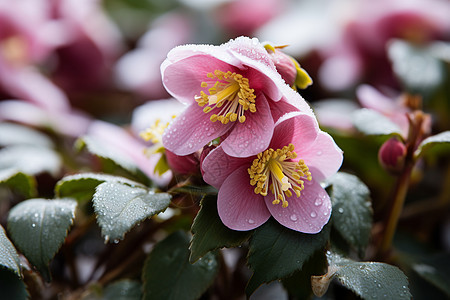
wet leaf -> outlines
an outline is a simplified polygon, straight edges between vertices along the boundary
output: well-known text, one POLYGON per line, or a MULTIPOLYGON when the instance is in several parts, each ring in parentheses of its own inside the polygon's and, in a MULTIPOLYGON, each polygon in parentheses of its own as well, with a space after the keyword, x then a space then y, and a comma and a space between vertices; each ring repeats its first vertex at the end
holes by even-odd
POLYGON ((214 254, 209 253, 193 264, 189 264, 189 249, 188 251, 189 239, 185 233, 179 231, 172 234, 156 245, 146 260, 143 271, 144 293, 143 299, 161 300, 176 300, 180 299, 189 300, 199 299, 200 297, 212 283, 215 277, 219 267, 218 263, 214 254))
POLYGON ((34 196, 36 193, 36 182, 34 178, 13 168, 6 169, 0 170, 0 184, 4 184, 10 188, 16 190, 24 196, 28 198, 34 196))
POLYGON ((0 146, 4 147, 6 146, 22 144, 45 147, 50 148, 54 146, 53 142, 49 137, 42 133, 38 131, 25 126, 12 123, 5 123, 0 123, 0 135, 1 137, 0 142, 0 146))
POLYGON ((0 224, 0 266, 4 267, 4 268, 8 269, 14 273, 19 277, 23 276, 22 275, 20 265, 19 256, 14 246, 11 242, 6 235, 4 228, 0 224))
POLYGON ((44 199, 30 199, 18 204, 11 209, 8 218, 8 231, 16 247, 22 252, 32 265, 34 265, 43 276, 46 281, 51 281, 51 276, 48 267, 49 262, 58 250, 64 241, 68 231, 73 222, 76 205, 76 201, 69 199, 48 200, 44 199))
POLYGON ((378 112, 373 110, 364 108, 357 111, 353 113, 353 123, 356 128, 363 133, 367 135, 396 135, 401 136, 401 130, 399 126, 391 121, 390 119, 378 112))
POLYGON ((23 300, 30 299, 25 283, 17 276, 12 272, 6 269, 0 268, 0 284, 1 298, 4 299, 23 300))
POLYGON ((450 131, 446 131, 429 137, 423 140, 418 147, 414 154, 415 157, 417 158, 425 154, 430 149, 434 147, 443 146, 448 148, 450 144, 450 131))
POLYGON ((149 189, 141 185, 131 185, 128 183, 111 181, 107 181, 97 186, 93 199, 94 210, 97 215, 97 221, 101 228, 102 235, 105 239, 105 242, 112 241, 116 242, 124 237, 125 233, 129 231, 135 224, 163 211, 169 206, 171 197, 168 193, 160 193, 153 189, 149 189))

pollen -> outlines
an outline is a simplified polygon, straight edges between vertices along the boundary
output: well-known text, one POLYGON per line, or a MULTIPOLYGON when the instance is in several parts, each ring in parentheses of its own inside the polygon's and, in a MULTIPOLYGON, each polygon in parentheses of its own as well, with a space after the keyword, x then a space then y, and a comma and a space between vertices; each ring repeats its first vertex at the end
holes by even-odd
POLYGON ((200 96, 196 96, 195 99, 199 106, 203 107, 203 113, 212 113, 209 119, 213 122, 219 121, 223 124, 239 121, 241 123, 245 122, 246 118, 244 114, 248 110, 252 113, 256 112, 255 98, 254 89, 251 89, 249 85, 249 80, 241 75, 231 71, 225 72, 216 69, 213 73, 207 73, 208 80, 201 83, 201 87, 205 89, 207 88, 207 92, 201 91, 200 96))
POLYGON ((169 122, 163 122, 159 119, 157 119, 154 124, 140 133, 140 137, 144 140, 146 141, 150 141, 154 144, 156 144, 161 143, 163 134, 165 129, 169 126, 169 122))
POLYGON ((280 149, 275 150, 270 148, 258 154, 248 171, 250 178, 250 184, 255 187, 254 192, 263 196, 267 196, 269 191, 274 197, 272 204, 276 205, 281 203, 282 207, 286 208, 289 204, 286 198, 290 197, 294 194, 299 198, 303 189, 305 180, 312 181, 312 176, 308 167, 303 160, 293 161, 297 156, 292 143, 280 149))

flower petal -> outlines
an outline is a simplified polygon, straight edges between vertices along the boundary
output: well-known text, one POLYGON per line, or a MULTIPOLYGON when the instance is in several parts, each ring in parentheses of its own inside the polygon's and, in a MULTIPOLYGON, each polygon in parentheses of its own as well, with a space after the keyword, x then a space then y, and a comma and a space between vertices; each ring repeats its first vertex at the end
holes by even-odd
POLYGON ((250 181, 246 166, 242 166, 232 173, 224 182, 219 191, 217 205, 219 215, 224 225, 234 230, 244 231, 256 228, 264 223, 269 219, 270 215, 262 196, 253 192, 254 188, 250 185, 250 181))
POLYGON ((321 131, 318 135, 316 140, 311 145, 309 148, 301 148, 296 152, 299 157, 304 160, 305 164, 309 167, 314 179, 317 181, 321 181, 337 172, 342 164, 343 160, 343 152, 336 144, 330 135, 321 131))
POLYGON ((231 131, 229 136, 223 141, 221 145, 226 154, 237 157, 247 157, 255 155, 265 150, 269 144, 273 134, 274 122, 270 111, 270 107, 266 98, 262 93, 256 99, 256 107, 257 111, 254 113, 247 111, 245 115, 247 118, 244 123, 240 123, 237 121, 235 126, 231 131))
POLYGON ((201 165, 203 173, 203 178, 205 182, 219 189, 226 178, 238 168, 246 163, 250 164, 252 159, 253 158, 243 158, 233 157, 226 154, 221 146, 219 146, 213 150, 206 156, 201 165))
POLYGON ((295 194, 291 197, 287 198, 288 205, 285 209, 279 204, 275 205, 271 203, 274 199, 273 193, 266 196, 265 200, 267 207, 274 218, 281 224, 289 228, 300 232, 313 234, 321 231, 323 227, 329 220, 331 212, 331 202, 329 197, 325 190, 324 190, 317 181, 305 182, 305 189, 301 192, 301 196, 298 199, 295 194))
POLYGON ((162 138, 164 147, 176 154, 181 156, 191 154, 198 150, 211 141, 227 132, 233 124, 230 123, 225 125, 219 122, 210 122, 210 115, 203 112, 202 108, 195 103, 193 103, 179 116, 173 120, 173 121, 165 131, 162 138))
POLYGON ((299 112, 293 112, 286 114, 278 120, 275 126, 273 138, 270 146, 275 149, 284 147, 292 143, 295 148, 295 152, 299 155, 298 151, 303 148, 309 148, 312 143, 316 140, 319 130, 317 122, 315 118, 308 114, 299 112))

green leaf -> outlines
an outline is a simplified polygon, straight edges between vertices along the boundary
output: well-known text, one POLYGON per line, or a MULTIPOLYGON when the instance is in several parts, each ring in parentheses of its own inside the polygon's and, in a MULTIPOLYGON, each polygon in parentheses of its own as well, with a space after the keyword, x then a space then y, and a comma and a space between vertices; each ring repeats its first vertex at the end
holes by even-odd
POLYGON ((428 94, 436 89, 439 85, 443 83, 445 76, 444 65, 425 48, 416 47, 409 43, 399 40, 394 40, 389 43, 388 50, 388 55, 393 64, 393 70, 396 75, 402 82, 410 93, 417 93, 428 94))
POLYGON ((329 179, 328 183, 331 185, 328 190, 332 204, 332 225, 349 244, 359 250, 359 253, 362 254, 369 241, 372 224, 372 210, 370 196, 370 192, 367 186, 355 176, 347 173, 340 172, 329 179))
POLYGON ((328 252, 327 257, 329 265, 329 274, 325 274, 331 278, 336 277, 343 285, 351 290, 364 299, 411 299, 411 295, 408 286, 408 279, 400 269, 394 266, 382 263, 374 262, 356 262, 352 260, 344 258, 334 253, 328 252))
POLYGON ((414 154, 415 157, 417 158, 424 154, 430 149, 433 147, 439 146, 439 145, 448 147, 450 142, 450 131, 446 131, 429 137, 423 140, 418 147, 414 154))
POLYGON ((421 277, 445 293, 450 298, 450 285, 448 284, 450 281, 450 276, 448 271, 450 270, 450 255, 447 253, 443 253, 445 254, 431 255, 423 258, 417 261, 412 265, 412 269, 421 277))
POLYGON ((401 130, 397 124, 393 123, 390 119, 378 112, 373 110, 364 108, 354 112, 352 117, 354 126, 363 133, 367 135, 396 135, 401 136, 401 130))
POLYGON ((149 189, 139 185, 130 185, 129 183, 108 181, 97 186, 93 199, 94 210, 97 215, 97 221, 101 228, 102 235, 107 243, 109 240, 117 242, 120 239, 137 223, 163 211, 169 206, 171 197, 168 193, 158 193, 153 189, 149 189))
POLYGON ((201 202, 201 208, 194 220, 191 230, 193 234, 193 237, 190 244, 191 255, 190 256, 190 262, 193 263, 210 251, 225 247, 235 247, 240 245, 246 241, 251 235, 252 231, 238 231, 232 230, 225 226, 220 219, 217 210, 217 197, 211 196, 207 197, 204 197, 201 202))
POLYGON ((7 169, 11 168, 24 173, 33 175, 46 172, 56 176, 61 167, 61 157, 53 150, 45 147, 26 145, 15 145, 6 147, 0 150, 0 169, 7 169))
POLYGON ((76 201, 69 199, 48 200, 44 199, 30 199, 18 204, 11 209, 8 218, 8 228, 11 238, 18 249, 22 252, 32 265, 34 265, 43 276, 46 281, 51 281, 51 276, 48 268, 48 264, 60 247, 64 241, 68 231, 73 222, 76 206, 76 201))
POLYGON ((5 233, 4 229, 0 224, 0 266, 4 267, 10 270, 15 273, 18 277, 22 276, 20 265, 19 256, 14 246, 8 238, 5 233))
POLYGON ((144 285, 144 295, 143 299, 161 300, 198 299, 203 294, 212 283, 215 277, 219 267, 215 255, 209 253, 192 265, 189 262, 189 249, 188 251, 189 239, 184 232, 177 231, 156 245, 146 260, 142 274, 144 285))
POLYGON ((287 228, 281 225, 272 218, 267 222, 255 230, 250 241, 248 257, 248 262, 254 273, 247 285, 246 289, 246 293, 248 297, 263 283, 270 282, 277 279, 281 279, 289 276, 295 272, 302 269, 304 263, 318 250, 324 247, 328 240, 329 234, 329 226, 325 226, 319 234, 307 234, 294 231, 287 228))
POLYGON ((95 192, 95 188, 100 184, 107 181, 126 183, 130 185, 140 186, 140 184, 138 183, 123 177, 97 173, 82 173, 78 174, 67 176, 58 181, 55 187, 55 194, 59 197, 70 197, 76 199, 80 201, 85 200, 91 200, 95 192))
POLYGON ((196 186, 188 184, 184 184, 186 185, 179 186, 170 190, 171 193, 180 193, 196 195, 202 196, 213 195, 217 196, 218 190, 213 187, 209 185, 200 186, 196 186))
POLYGON ((18 191, 24 196, 28 198, 36 195, 36 182, 34 178, 13 168, 6 169, 0 170, 0 184, 4 184, 10 188, 18 191))
POLYGON ((121 280, 113 283, 109 285, 104 289, 103 294, 102 300, 139 300, 142 298, 141 285, 139 282, 130 280, 121 280))
POLYGON ((24 282, 12 272, 6 269, 0 268, 0 283, 1 299, 5 299, 24 300, 29 299, 29 296, 24 282))

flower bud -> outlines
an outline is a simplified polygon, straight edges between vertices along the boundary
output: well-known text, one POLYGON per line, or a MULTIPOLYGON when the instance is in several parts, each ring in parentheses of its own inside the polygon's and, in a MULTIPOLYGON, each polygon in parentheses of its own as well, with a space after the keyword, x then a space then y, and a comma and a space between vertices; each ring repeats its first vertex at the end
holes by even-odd
POLYGON ((312 80, 304 69, 300 67, 299 63, 295 59, 279 50, 285 46, 275 47, 269 44, 265 44, 264 46, 266 50, 269 54, 278 72, 287 84, 295 89, 297 87, 301 89, 305 89, 307 87, 312 84, 312 80))
POLYGON ((379 161, 383 168, 388 171, 394 174, 398 174, 403 169, 407 150, 406 151, 406 147, 402 141, 395 137, 393 137, 386 141, 381 147, 378 154, 379 161))

